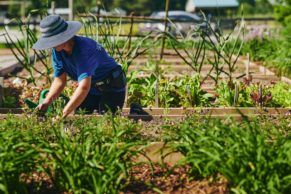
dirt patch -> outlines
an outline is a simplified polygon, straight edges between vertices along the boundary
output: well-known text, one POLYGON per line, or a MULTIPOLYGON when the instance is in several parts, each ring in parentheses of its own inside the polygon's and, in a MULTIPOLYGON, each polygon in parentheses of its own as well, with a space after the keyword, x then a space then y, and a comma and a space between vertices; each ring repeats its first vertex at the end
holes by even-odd
MULTIPOLYGON (((224 194, 229 193, 228 184, 226 180, 222 177, 219 178, 219 180, 215 181, 205 179, 201 180, 191 180, 187 174, 189 167, 178 167, 172 168, 168 165, 163 167, 159 165, 155 165, 151 166, 147 164, 144 164, 133 167, 130 173, 131 179, 127 184, 125 188, 119 194, 155 194, 161 192, 167 194, 224 194)), ((41 193, 50 194, 56 193, 63 194, 69 194, 65 191, 57 191, 52 182, 49 178, 45 173, 33 173, 30 177, 26 179, 27 189, 28 187, 28 193, 33 194, 41 193)))
POLYGON ((155 165, 151 168, 149 164, 145 164, 134 167, 131 172, 132 180, 120 194, 133 194, 137 193, 144 194, 152 194, 156 193, 161 192, 168 194, 184 194, 188 193, 203 194, 207 193, 210 194, 223 194, 228 193, 228 184, 226 180, 222 177, 216 182, 209 180, 205 179, 201 180, 191 180, 187 174, 189 167, 176 167, 172 170, 169 165, 164 168, 159 165, 155 165))

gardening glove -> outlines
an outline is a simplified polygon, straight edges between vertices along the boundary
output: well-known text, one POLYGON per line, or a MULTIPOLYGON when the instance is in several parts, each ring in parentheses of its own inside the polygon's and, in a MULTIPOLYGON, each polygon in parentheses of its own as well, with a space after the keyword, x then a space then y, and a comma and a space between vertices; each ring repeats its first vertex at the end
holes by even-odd
POLYGON ((37 114, 41 116, 45 116, 44 115, 47 111, 49 107, 50 106, 46 103, 43 103, 39 104, 36 108, 37 114))

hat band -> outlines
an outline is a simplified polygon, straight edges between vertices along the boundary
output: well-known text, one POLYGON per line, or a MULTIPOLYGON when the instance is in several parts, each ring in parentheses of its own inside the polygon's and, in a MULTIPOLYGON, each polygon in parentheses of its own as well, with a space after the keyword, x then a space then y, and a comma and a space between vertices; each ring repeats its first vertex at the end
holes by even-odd
POLYGON ((48 31, 42 34, 42 37, 48 37, 56 35, 63 32, 67 29, 68 25, 67 22, 62 22, 60 26, 56 28, 51 31, 48 31))

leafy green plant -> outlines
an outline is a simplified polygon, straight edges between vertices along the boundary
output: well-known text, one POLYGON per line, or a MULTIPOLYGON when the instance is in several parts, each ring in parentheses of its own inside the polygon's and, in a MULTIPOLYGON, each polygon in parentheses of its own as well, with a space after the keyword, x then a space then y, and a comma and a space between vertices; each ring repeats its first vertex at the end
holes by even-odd
POLYGON ((13 96, 7 96, 3 97, 3 107, 6 108, 16 108, 17 104, 17 98, 13 96))
MULTIPOLYGON (((128 103, 132 102, 136 102, 142 105, 143 106, 147 106, 154 105, 155 99, 155 90, 156 82, 157 80, 155 75, 153 74, 152 74, 147 78, 131 78, 132 81, 128 83, 130 86, 130 88, 128 90, 128 95, 129 93, 128 99, 128 103)), ((132 76, 135 76, 137 74, 132 74, 132 76)))
POLYGON ((73 121, 63 121, 53 117, 42 118, 30 117, 24 120, 21 120, 11 117, 0 123, 1 150, 0 159, 0 191, 6 193, 26 193, 28 188, 28 184, 27 180, 33 179, 32 174, 36 174, 45 173, 48 179, 52 184, 56 191, 64 191, 78 193, 118 193, 128 180, 128 171, 132 165, 132 159, 143 147, 144 143, 141 143, 137 131, 137 124, 129 120, 109 115, 107 115, 99 119, 95 119, 82 117, 73 121))
POLYGON ((286 83, 283 82, 279 82, 270 87, 270 91, 272 95, 272 101, 274 101, 274 103, 278 104, 284 107, 291 107, 291 86, 286 83))
POLYGON ((290 118, 281 118, 282 122, 279 126, 269 121, 271 117, 262 117, 251 120, 245 120, 241 122, 234 122, 233 120, 203 119, 199 117, 190 117, 178 125, 172 126, 169 130, 168 143, 174 146, 174 150, 181 152, 185 157, 182 164, 187 164, 191 167, 189 172, 193 178, 212 177, 216 180, 221 175, 229 181, 232 193, 287 193, 291 190, 290 173, 290 151, 291 147, 290 136, 290 118), (260 125, 265 122, 271 125, 260 125))
POLYGON ((246 85, 239 82, 221 82, 216 89, 217 94, 217 98, 215 102, 215 104, 219 105, 220 106, 240 106, 245 107, 254 106, 255 103, 251 101, 250 92, 251 94, 250 88, 246 85))
POLYGON ((177 86, 180 97, 180 105, 184 107, 207 106, 210 106, 210 99, 214 97, 214 96, 206 92, 201 89, 200 80, 200 76, 197 74, 195 74, 191 76, 185 76, 178 80, 177 86))
POLYGON ((18 129, 16 123, 20 124, 21 123, 14 120, 8 119, 8 121, 1 121, 0 124, 0 187, 0 192, 5 194, 12 193, 27 193, 28 189, 25 182, 25 177, 30 175, 37 170, 36 161, 38 157, 38 153, 33 148, 32 142, 30 138, 25 131, 21 132, 18 129), (15 123, 10 123, 14 121, 15 123))

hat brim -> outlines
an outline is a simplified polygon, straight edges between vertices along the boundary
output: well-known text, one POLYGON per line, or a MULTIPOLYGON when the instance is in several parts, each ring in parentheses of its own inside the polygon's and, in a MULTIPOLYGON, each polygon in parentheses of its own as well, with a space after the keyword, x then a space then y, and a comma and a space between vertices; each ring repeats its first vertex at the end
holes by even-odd
POLYGON ((67 21, 68 25, 66 30, 65 31, 53 36, 49 37, 40 37, 37 41, 32 47, 33 49, 38 50, 43 50, 55 47, 69 40, 70 39, 81 29, 82 25, 80 22, 76 21, 67 21))

